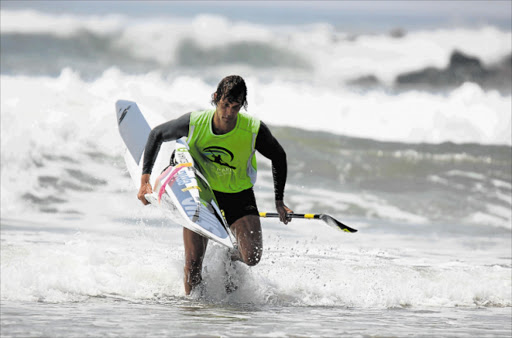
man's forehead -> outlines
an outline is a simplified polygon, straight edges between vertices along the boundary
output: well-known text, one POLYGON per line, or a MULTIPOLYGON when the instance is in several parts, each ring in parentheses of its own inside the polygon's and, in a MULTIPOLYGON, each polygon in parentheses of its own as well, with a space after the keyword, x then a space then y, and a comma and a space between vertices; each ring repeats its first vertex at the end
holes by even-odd
POLYGON ((227 103, 236 104, 242 104, 243 98, 241 97, 236 98, 223 96, 220 101, 222 101, 224 103, 229 102, 227 103))

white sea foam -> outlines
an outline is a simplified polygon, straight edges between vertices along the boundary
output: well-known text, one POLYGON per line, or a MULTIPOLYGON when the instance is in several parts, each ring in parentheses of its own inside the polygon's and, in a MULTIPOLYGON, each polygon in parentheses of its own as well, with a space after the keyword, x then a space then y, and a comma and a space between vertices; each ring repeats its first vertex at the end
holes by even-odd
POLYGON ((180 250, 170 250, 172 241, 168 236, 168 231, 155 229, 150 237, 142 236, 125 235, 112 224, 102 224, 104 230, 108 229, 111 233, 96 234, 84 226, 85 233, 78 232, 74 234, 45 232, 53 225, 47 222, 40 233, 43 236, 38 239, 29 232, 12 232, 5 234, 9 241, 8 245, 2 245, 2 277, 2 299, 53 302, 77 301, 96 296, 114 296, 144 299, 153 297, 156 291, 169 294, 181 292, 182 286, 180 281, 181 265, 172 261, 183 259, 180 250), (158 237, 166 239, 158 244, 159 240, 152 236, 157 232, 161 233, 158 237), (28 237, 32 237, 34 241, 23 241, 28 237))
MULTIPOLYGON (((448 95, 439 95, 416 92, 411 92, 395 95, 377 91, 361 94, 338 88, 329 88, 277 81, 269 83, 263 83, 254 78, 248 78, 250 113, 272 124, 327 131, 339 134, 392 141, 411 142, 470 142, 486 144, 512 144, 511 133, 510 96, 503 96, 495 92, 484 92, 476 85, 467 83, 448 95), (471 96, 470 100, 461 99, 471 96)), ((103 76, 92 82, 84 82, 78 74, 68 69, 57 78, 15 76, 2 76, 2 140, 5 147, 2 156, 10 156, 21 150, 28 151, 31 139, 37 139, 38 147, 73 146, 62 139, 80 144, 95 137, 94 143, 108 149, 121 144, 115 133, 115 120, 110 113, 111 105, 117 98, 132 99, 144 108, 147 114, 161 122, 189 111, 209 107, 208 98, 214 89, 199 78, 181 77, 166 80, 154 72, 144 76, 126 75, 114 69, 106 71, 103 76), (14 126, 19 133, 10 132, 14 126), (53 132, 43 135, 45 130, 53 132)))
MULTIPOLYGON (((205 262, 205 286, 209 299, 218 302, 244 303, 277 305, 336 306, 365 308, 482 306, 511 306, 510 269, 499 265, 507 261, 495 260, 495 265, 486 266, 490 256, 506 255, 505 249, 497 245, 486 251, 477 249, 469 253, 463 243, 448 239, 436 239, 435 251, 422 239, 393 235, 361 236, 336 232, 327 227, 320 229, 305 222, 296 221, 293 227, 264 225, 265 245, 264 260, 254 269, 239 265, 234 276, 241 288, 226 298, 223 283, 225 271, 225 249, 211 243, 205 262)), ((183 254, 179 227, 141 227, 128 224, 103 223, 101 233, 75 223, 76 233, 49 232, 49 222, 38 230, 38 224, 28 223, 8 224, 12 226, 23 226, 33 230, 3 232, 1 296, 3 300, 55 302, 83 301, 89 297, 110 297, 138 301, 183 296, 182 279, 183 254)))
POLYGON ((446 173, 447 176, 457 176, 469 178, 476 180, 484 180, 487 178, 483 175, 478 173, 470 172, 464 172, 457 170, 452 170, 446 173))
POLYGON ((453 91, 448 95, 438 95, 413 91, 395 95, 378 91, 362 94, 338 89, 277 81, 266 85, 253 84, 255 95, 251 109, 261 118, 272 120, 274 124, 289 125, 316 130, 324 130, 340 134, 390 141, 423 142, 435 143, 448 141, 457 142, 473 142, 487 144, 512 144, 510 105, 511 96, 503 96, 495 92, 484 92, 477 84, 467 83, 453 91))

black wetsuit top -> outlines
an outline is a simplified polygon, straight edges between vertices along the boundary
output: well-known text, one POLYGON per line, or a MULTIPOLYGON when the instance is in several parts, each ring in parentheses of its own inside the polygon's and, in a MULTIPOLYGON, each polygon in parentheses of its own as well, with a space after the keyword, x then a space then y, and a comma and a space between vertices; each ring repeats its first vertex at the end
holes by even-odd
MULTIPOLYGON (((257 135, 255 149, 264 156, 272 161, 272 169, 274 184, 275 200, 283 200, 285 186, 287 175, 287 165, 286 154, 283 148, 271 133, 268 127, 262 121, 257 135)), ((187 113, 176 119, 162 124, 156 127, 150 132, 145 149, 143 167, 143 174, 150 174, 161 146, 162 142, 175 140, 188 135, 189 130, 190 118, 191 113, 187 113)))

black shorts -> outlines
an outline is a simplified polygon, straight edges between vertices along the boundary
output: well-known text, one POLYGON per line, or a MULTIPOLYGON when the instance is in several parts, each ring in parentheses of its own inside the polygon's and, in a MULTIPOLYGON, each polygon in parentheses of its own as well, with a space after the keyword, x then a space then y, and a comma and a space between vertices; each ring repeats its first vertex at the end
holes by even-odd
POLYGON ((252 188, 236 193, 226 193, 215 191, 214 192, 216 198, 220 208, 223 212, 229 226, 231 226, 235 221, 244 216, 249 215, 254 215, 259 216, 259 212, 256 203, 254 192, 252 188))

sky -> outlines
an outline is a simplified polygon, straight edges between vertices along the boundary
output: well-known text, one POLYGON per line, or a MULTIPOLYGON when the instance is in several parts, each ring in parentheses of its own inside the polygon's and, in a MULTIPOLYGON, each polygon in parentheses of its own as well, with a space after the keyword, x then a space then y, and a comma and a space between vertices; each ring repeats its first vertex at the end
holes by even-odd
POLYGON ((326 22, 340 28, 359 30, 403 28, 407 29, 441 27, 445 26, 450 27, 463 25, 469 26, 490 24, 511 31, 512 19, 512 0, 472 1, 468 0, 448 1, 23 1, 1 0, 1 9, 33 9, 55 13, 94 14, 123 14, 133 16, 153 16, 157 15, 191 17, 204 13, 222 15, 230 19, 257 23, 274 24, 300 24, 320 22, 326 22))

